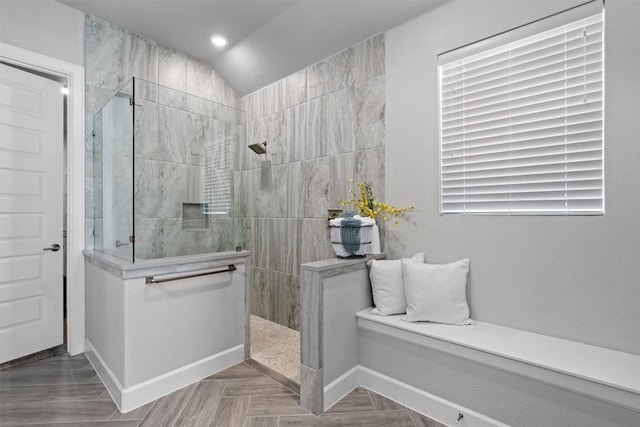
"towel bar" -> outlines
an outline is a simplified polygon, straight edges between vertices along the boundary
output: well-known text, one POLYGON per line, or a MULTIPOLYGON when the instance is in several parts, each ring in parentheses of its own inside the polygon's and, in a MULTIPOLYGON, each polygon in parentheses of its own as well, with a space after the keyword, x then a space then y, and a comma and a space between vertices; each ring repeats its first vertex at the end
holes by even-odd
POLYGON ((147 284, 154 284, 186 279, 199 277, 216 274, 235 271, 238 268, 234 265, 228 265, 226 269, 213 271, 208 272, 198 273, 176 277, 172 277, 163 279, 157 279, 152 276, 146 277, 145 282, 147 284))

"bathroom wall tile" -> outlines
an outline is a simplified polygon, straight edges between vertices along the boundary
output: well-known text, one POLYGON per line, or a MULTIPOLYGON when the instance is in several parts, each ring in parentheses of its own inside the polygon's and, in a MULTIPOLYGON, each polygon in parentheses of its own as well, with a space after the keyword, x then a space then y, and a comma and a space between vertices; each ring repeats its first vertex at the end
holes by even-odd
POLYGON ((94 227, 92 231, 93 235, 94 245, 95 249, 102 250, 104 247, 104 218, 96 218, 94 221, 94 227))
POLYGON ((252 171, 234 171, 234 216, 241 218, 250 218, 254 216, 253 200, 252 171))
POLYGON ((270 199, 273 186, 273 168, 269 161, 262 161, 263 166, 258 169, 252 170, 253 193, 254 199, 254 215, 258 218, 269 218, 270 199))
POLYGON ((158 209, 159 217, 164 218, 178 218, 182 216, 182 203, 202 203, 202 171, 200 167, 191 166, 173 163, 160 162, 159 166, 158 179, 158 209))
POLYGON ((238 140, 237 125, 217 120, 203 118, 202 124, 209 124, 204 130, 201 135, 203 139, 202 144, 204 151, 205 159, 208 159, 207 166, 227 170, 232 169, 232 146, 238 140))
POLYGON ((210 234, 207 240, 202 242, 202 252, 216 252, 231 251, 235 249, 234 240, 235 236, 234 231, 234 223, 233 218, 217 218, 213 217, 209 219, 209 228, 210 234))
POLYGON ((258 106, 258 113, 260 116, 269 115, 285 110, 285 85, 284 80, 280 80, 260 90, 261 94, 260 103, 258 106))
POLYGON ((210 65, 192 58, 187 58, 186 77, 186 91, 190 94, 209 100, 213 100, 214 96, 213 71, 210 65))
POLYGON ((307 133, 308 129, 307 120, 308 103, 305 103, 286 109, 284 117, 285 125, 284 146, 289 152, 289 162, 295 162, 306 159, 306 146, 308 142, 307 133))
POLYGON ((158 220, 158 256, 163 257, 187 255, 210 252, 218 240, 216 235, 209 230, 183 230, 182 218, 167 218, 158 220))
POLYGON ((240 101, 238 96, 228 83, 224 80, 225 79, 214 70, 213 70, 212 74, 213 88, 213 100, 220 103, 231 107, 238 108, 240 104, 240 101))
POLYGON ((158 45, 153 41, 133 33, 125 32, 125 71, 126 81, 133 77, 140 78, 147 82, 158 83, 158 45))
POLYGON ((302 219, 301 230, 300 259, 301 264, 335 257, 330 241, 330 232, 326 218, 322 219, 306 219, 302 219))
POLYGON ((261 218, 254 219, 252 234, 253 240, 252 255, 252 261, 254 266, 266 269, 268 264, 270 244, 269 225, 269 219, 261 218))
POLYGON ((249 108, 248 104, 251 94, 249 94, 239 99, 239 109, 243 111, 248 113, 248 108, 249 108))
POLYGON ((185 163, 198 166, 203 166, 207 158, 207 167, 219 168, 224 160, 228 158, 227 147, 223 144, 227 143, 225 136, 225 130, 224 123, 218 123, 214 120, 209 119, 209 117, 197 114, 188 113, 188 125, 190 129, 188 133, 189 139, 184 141, 186 151, 185 156, 185 163))
POLYGON ((306 73, 306 68, 290 75, 284 79, 285 97, 284 107, 287 108, 300 104, 306 101, 307 80, 306 73))
POLYGON ((353 186, 351 182, 355 175, 355 154, 352 152, 344 154, 329 157, 329 208, 342 208, 338 201, 340 199, 348 199, 352 197, 349 191, 353 186))
POLYGON ((296 162, 287 164, 287 217, 292 218, 302 218, 304 215, 305 193, 305 173, 304 162, 296 162))
POLYGON ((182 222, 181 218, 170 218, 166 219, 159 219, 157 222, 157 253, 160 258, 183 255, 184 250, 184 240, 181 236, 182 232, 182 222))
POLYGON ((250 250, 251 229, 250 224, 251 224, 251 220, 247 218, 233 218, 233 225, 234 239, 233 248, 234 250, 239 247, 243 250, 250 250))
POLYGON ((134 133, 135 137, 134 144, 134 153, 137 158, 148 159, 158 159, 158 130, 159 126, 158 115, 158 103, 144 100, 142 106, 135 106, 133 111, 134 113, 134 133))
POLYGON ((386 134, 385 119, 385 108, 386 104, 385 95, 385 76, 381 75, 355 87, 356 107, 357 114, 356 118, 355 139, 355 149, 360 150, 384 146, 386 134))
POLYGON ((325 156, 327 152, 327 145, 324 139, 324 110, 325 103, 322 98, 317 98, 307 103, 306 120, 306 139, 304 143, 304 159, 314 159, 320 157, 325 156))
POLYGON ((85 248, 90 250, 95 248, 94 234, 95 220, 92 218, 85 218, 85 228, 84 233, 85 248))
POLYGON ((132 136, 133 128, 131 120, 132 108, 129 103, 129 99, 120 97, 114 97, 103 107, 101 112, 102 120, 101 131, 102 151, 105 153, 112 153, 120 155, 127 155, 131 156, 133 152, 133 141, 132 136))
POLYGON ((385 149, 383 147, 355 152, 355 158, 355 176, 356 181, 368 181, 372 183, 374 194, 377 199, 385 200, 385 149))
POLYGON ((269 160, 263 160, 259 169, 254 170, 253 177, 254 199, 254 210, 256 217, 266 218, 283 217, 287 216, 287 165, 272 165, 269 160))
POLYGON ((115 194, 115 217, 120 218, 133 218, 133 158, 129 156, 114 155, 113 159, 114 163, 114 181, 113 179, 115 194))
POLYGON ((231 129, 232 135, 232 139, 230 148, 231 162, 233 169, 236 171, 245 170, 240 166, 243 162, 242 155, 247 155, 246 151, 249 151, 246 144, 247 125, 240 125, 234 124, 231 129))
POLYGON ((354 53, 352 49, 347 49, 331 57, 312 66, 307 69, 307 97, 309 100, 352 85, 354 82, 353 69, 354 53))
POLYGON ((251 314, 270 320, 269 317, 269 309, 270 305, 269 300, 269 292, 270 288, 269 283, 269 272, 265 269, 253 267, 252 270, 251 306, 251 314))
POLYGON ((85 50, 86 84, 92 86, 114 91, 125 84, 125 34, 122 28, 88 14, 85 23, 85 50))
POLYGON ((95 126, 96 135, 101 138, 101 131, 102 121, 98 120, 94 123, 93 118, 105 105, 112 97, 115 91, 87 85, 85 95, 85 113, 86 117, 85 124, 86 131, 85 136, 85 149, 88 151, 102 151, 101 139, 94 139, 92 134, 95 126))
POLYGON ((158 142, 156 156, 158 160, 180 163, 186 163, 188 142, 192 139, 193 136, 189 113, 179 109, 160 105, 158 112, 158 120, 159 124, 158 133, 158 142))
POLYGON ((305 200, 304 213, 306 218, 326 218, 328 207, 329 209, 329 159, 325 157, 312 160, 305 161, 305 200))
MULTIPOLYGON (((103 206, 103 202, 105 189, 103 184, 104 176, 104 155, 100 152, 94 152, 92 158, 93 163, 92 170, 86 169, 85 173, 87 180, 91 180, 93 185, 88 189, 92 193, 90 199, 93 199, 92 217, 97 218, 102 218, 104 215, 103 206), (90 173, 93 175, 86 175, 90 173)), ((108 154, 107 159, 111 162, 112 157, 108 154)), ((85 187, 85 193, 88 190, 85 187)), ((111 168, 112 164, 107 167, 111 168)), ((87 197, 85 201, 89 200, 87 197)))
POLYGON ((288 165, 271 165, 272 173, 272 185, 269 192, 268 203, 268 216, 272 218, 287 218, 288 182, 288 165))
POLYGON ((186 103, 183 109, 191 113, 211 118, 215 118, 214 107, 216 105, 213 101, 188 93, 185 95, 186 99, 186 103))
POLYGON ((85 154, 85 183, 84 190, 85 214, 85 218, 95 218, 94 203, 95 203, 94 196, 95 195, 94 188, 94 152, 89 152, 85 154))
MULTIPOLYGON (((101 192, 98 190, 96 196, 99 197, 99 202, 95 203, 96 214, 102 213, 102 218, 115 218, 115 206, 116 204, 114 162, 114 154, 106 153, 102 155, 102 161, 100 166, 94 164, 94 174, 100 173, 100 176, 102 180, 101 192), (101 165, 102 171, 97 170, 101 165)), ((98 184, 94 182, 94 183, 99 190, 98 184)))
POLYGON ((253 121, 247 123, 247 124, 238 128, 242 133, 236 139, 233 143, 233 160, 234 170, 247 170, 251 169, 252 156, 256 155, 247 147, 250 143, 251 139, 250 135, 254 132, 255 121, 253 121))
POLYGON ((323 105, 322 110, 322 139, 324 144, 326 144, 326 155, 332 155, 354 151, 355 129, 355 91, 353 86, 334 92, 322 98, 323 105))
POLYGON ((153 259, 158 258, 158 224, 159 220, 155 218, 136 218, 134 222, 134 230, 136 238, 134 252, 136 259, 153 259))
POLYGON ((135 209, 135 218, 159 218, 158 206, 159 202, 158 196, 159 186, 159 168, 161 163, 156 161, 136 158, 134 165, 135 172, 134 185, 135 209))
POLYGON ((247 113, 247 122, 253 121, 257 119, 254 108, 255 98, 257 92, 253 92, 241 98, 240 103, 240 108, 247 113))
POLYGON ((174 89, 164 86, 158 86, 158 102, 160 105, 167 106, 179 109, 186 111, 189 111, 189 101, 190 97, 186 92, 174 89))
POLYGON ((270 246, 268 260, 268 269, 291 274, 298 274, 299 264, 299 257, 298 244, 300 233, 301 220, 297 219, 272 219, 269 223, 270 246))
POLYGON ((109 241, 105 241, 105 247, 113 248, 112 254, 121 258, 133 261, 133 244, 129 243, 130 236, 133 236, 133 218, 115 218, 115 240, 109 241))
POLYGON ((355 83, 362 83, 370 79, 384 74, 385 70, 385 34, 381 33, 353 47, 354 55, 353 67, 354 71, 354 77, 355 83))
POLYGON ((274 322, 296 330, 300 330, 300 305, 299 276, 286 274, 275 271, 269 271, 269 297, 270 302, 269 313, 269 320, 274 322))
MULTIPOLYGON (((151 102, 158 103, 159 99, 159 86, 157 82, 157 77, 156 78, 156 82, 152 82, 145 80, 141 78, 134 78, 133 87, 133 91, 136 99, 143 102, 147 101, 151 102)), ((157 59, 156 61, 156 70, 157 68, 157 59)), ((134 105, 134 110, 136 107, 134 105)))
POLYGON ((187 67, 188 59, 186 55, 176 50, 161 46, 159 47, 158 76, 159 84, 178 91, 185 92, 187 91, 187 67))
POLYGON ((270 125, 269 128, 269 132, 266 140, 268 144, 267 155, 275 165, 282 164, 290 162, 290 157, 291 151, 286 138, 286 130, 285 115, 284 111, 281 111, 268 117, 270 125))

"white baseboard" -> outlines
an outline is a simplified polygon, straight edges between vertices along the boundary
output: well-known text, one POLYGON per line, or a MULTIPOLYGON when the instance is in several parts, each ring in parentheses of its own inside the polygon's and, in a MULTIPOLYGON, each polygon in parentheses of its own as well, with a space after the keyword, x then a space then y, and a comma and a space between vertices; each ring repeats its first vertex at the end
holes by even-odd
POLYGON ((469 427, 509 427, 508 425, 431 394, 405 383, 396 380, 383 374, 361 366, 356 366, 359 385, 397 402, 418 412, 426 415, 446 425, 457 425, 469 427), (457 424, 459 414, 464 415, 457 424))
POLYGON ((85 347, 87 358, 94 368, 121 412, 125 413, 144 405, 179 389, 241 362, 244 360, 244 345, 239 345, 234 347, 138 384, 124 388, 95 349, 89 340, 86 340, 85 347))
POLYGON ((359 370, 359 366, 356 366, 329 384, 324 389, 324 411, 326 411, 350 392, 358 386, 359 370))
POLYGON ((122 398, 122 393, 124 388, 115 375, 104 361, 100 355, 95 349, 90 340, 85 338, 85 355, 94 369, 116 405, 121 412, 127 412, 122 410, 121 404, 122 398))

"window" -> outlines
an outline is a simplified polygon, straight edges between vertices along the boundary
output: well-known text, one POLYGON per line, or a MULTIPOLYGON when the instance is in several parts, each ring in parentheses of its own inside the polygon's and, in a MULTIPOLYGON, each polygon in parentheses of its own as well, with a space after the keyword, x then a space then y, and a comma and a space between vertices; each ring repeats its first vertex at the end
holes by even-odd
POLYGON ((439 56, 441 183, 441 213, 446 214, 523 214, 568 215, 600 214, 604 213, 603 126, 603 13, 601 2, 594 2, 439 56))
POLYGON ((203 150, 204 154, 203 180, 204 214, 211 215, 223 216, 231 214, 232 192, 233 182, 229 149, 231 146, 232 138, 229 131, 223 135, 212 139, 204 144, 203 150))

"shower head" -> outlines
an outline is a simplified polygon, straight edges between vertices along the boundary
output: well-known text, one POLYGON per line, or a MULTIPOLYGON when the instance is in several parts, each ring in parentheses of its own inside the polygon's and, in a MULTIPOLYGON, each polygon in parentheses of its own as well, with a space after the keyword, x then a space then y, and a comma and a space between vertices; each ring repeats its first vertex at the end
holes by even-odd
POLYGON ((266 147, 267 143, 265 140, 264 142, 260 143, 255 143, 248 146, 248 147, 256 153, 260 155, 261 154, 265 154, 267 151, 266 147))

